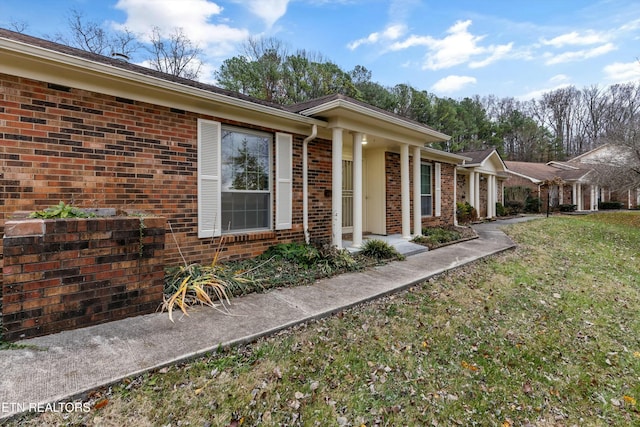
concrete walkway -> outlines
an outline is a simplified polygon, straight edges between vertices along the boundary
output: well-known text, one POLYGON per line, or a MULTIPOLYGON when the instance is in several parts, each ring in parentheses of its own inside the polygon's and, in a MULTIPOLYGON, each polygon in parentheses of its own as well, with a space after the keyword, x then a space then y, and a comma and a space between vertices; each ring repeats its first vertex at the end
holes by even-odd
POLYGON ((279 289, 261 294, 253 294, 232 299, 231 315, 223 314, 209 308, 193 310, 188 317, 175 316, 176 323, 170 322, 166 313, 157 313, 22 341, 29 349, 0 350, 0 420, 14 415, 30 405, 65 402, 96 388, 166 365, 213 351, 220 346, 243 344, 305 321, 324 317, 349 307, 399 291, 446 271, 515 247, 514 243, 499 229, 501 225, 528 220, 531 216, 493 222, 474 226, 479 238, 411 256, 404 261, 392 263, 362 272, 350 273, 322 280, 310 286, 279 289))

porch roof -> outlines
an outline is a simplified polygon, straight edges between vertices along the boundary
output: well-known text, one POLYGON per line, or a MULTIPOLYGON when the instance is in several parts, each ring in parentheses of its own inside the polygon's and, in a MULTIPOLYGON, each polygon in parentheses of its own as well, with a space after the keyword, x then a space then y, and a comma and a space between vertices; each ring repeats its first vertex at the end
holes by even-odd
POLYGON ((579 181, 585 177, 590 173, 590 169, 578 168, 565 169, 567 168, 554 167, 550 164, 528 162, 510 161, 505 162, 509 173, 531 180, 534 184, 539 184, 547 180, 559 178, 567 182, 572 182, 579 181))

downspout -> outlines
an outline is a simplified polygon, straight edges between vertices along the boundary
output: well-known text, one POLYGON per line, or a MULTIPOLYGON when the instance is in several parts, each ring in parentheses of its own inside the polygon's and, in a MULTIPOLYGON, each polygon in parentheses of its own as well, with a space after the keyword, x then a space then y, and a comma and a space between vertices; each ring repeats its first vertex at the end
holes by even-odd
POLYGON ((305 240, 306 245, 310 243, 308 214, 309 210, 308 203, 308 143, 315 139, 317 136, 317 126, 315 123, 312 127, 312 131, 310 135, 303 140, 303 212, 303 228, 305 240))

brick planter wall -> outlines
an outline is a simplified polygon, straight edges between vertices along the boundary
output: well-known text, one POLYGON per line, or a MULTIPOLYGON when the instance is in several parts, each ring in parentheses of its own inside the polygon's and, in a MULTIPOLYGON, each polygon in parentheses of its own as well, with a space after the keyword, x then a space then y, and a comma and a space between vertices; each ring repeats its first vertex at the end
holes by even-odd
POLYGON ((2 287, 2 306, 3 338, 9 340, 38 336, 154 312, 162 302, 164 269, 165 218, 147 217, 142 218, 136 217, 106 217, 108 218, 28 220, 6 221, 3 242, 4 265, 2 287))

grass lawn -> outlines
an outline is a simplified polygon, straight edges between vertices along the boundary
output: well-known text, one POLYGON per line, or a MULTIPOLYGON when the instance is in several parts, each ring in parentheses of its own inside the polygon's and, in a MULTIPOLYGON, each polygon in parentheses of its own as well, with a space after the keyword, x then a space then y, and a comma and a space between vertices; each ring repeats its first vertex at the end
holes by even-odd
POLYGON ((316 321, 239 348, 231 348, 183 364, 140 376, 91 394, 91 413, 49 414, 13 421, 29 425, 133 425, 252 426, 256 425, 353 426, 452 426, 575 426, 640 425, 640 211, 579 216, 553 217, 510 226, 506 231, 519 245, 518 249, 444 275, 405 292, 373 302, 320 321, 316 321))

